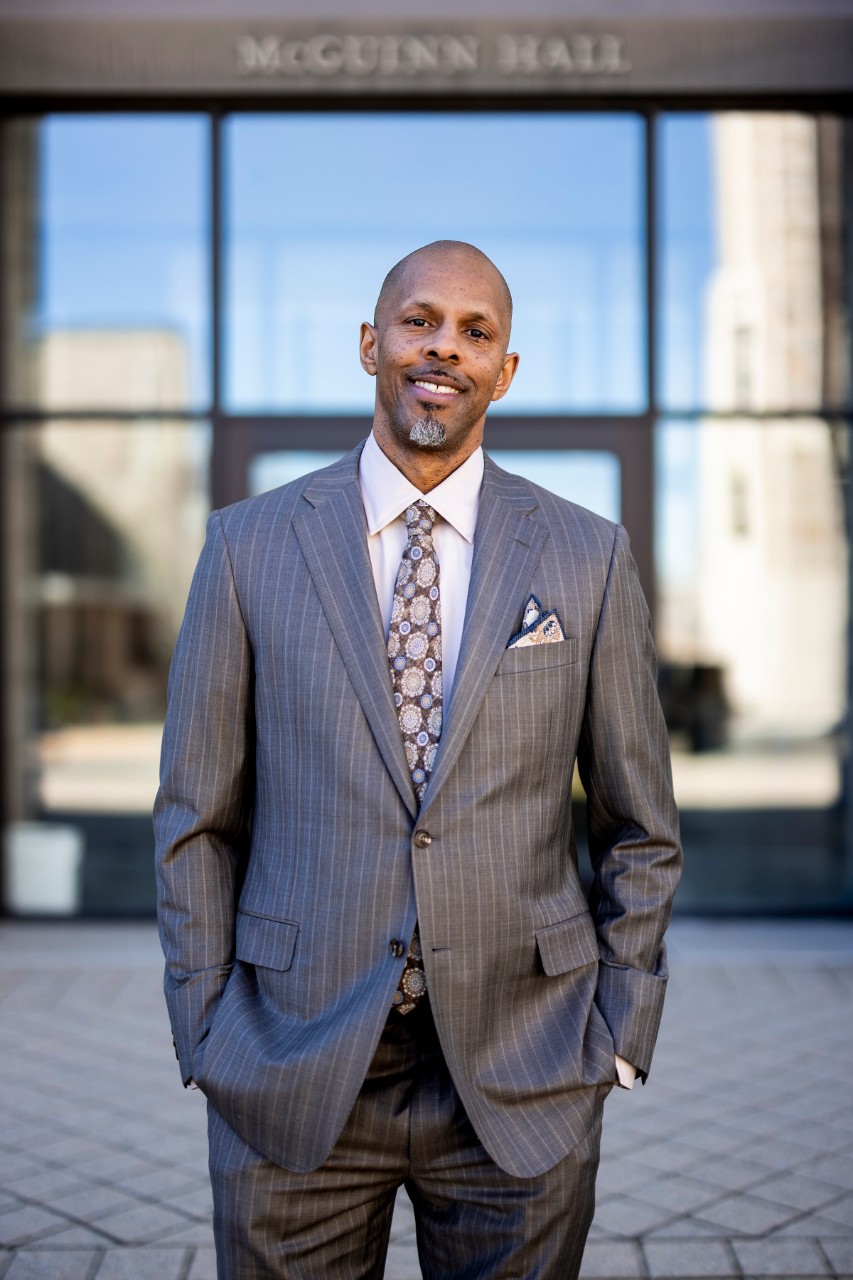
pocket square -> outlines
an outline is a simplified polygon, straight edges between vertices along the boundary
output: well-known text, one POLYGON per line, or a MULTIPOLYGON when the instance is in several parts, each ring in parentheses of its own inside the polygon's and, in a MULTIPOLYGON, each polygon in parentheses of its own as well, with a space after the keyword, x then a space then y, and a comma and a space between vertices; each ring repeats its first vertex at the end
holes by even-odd
POLYGON ((522 619, 522 629, 510 639, 507 648, 525 647, 564 641, 566 637, 559 617, 555 611, 546 611, 536 596, 531 594, 525 606, 522 619))

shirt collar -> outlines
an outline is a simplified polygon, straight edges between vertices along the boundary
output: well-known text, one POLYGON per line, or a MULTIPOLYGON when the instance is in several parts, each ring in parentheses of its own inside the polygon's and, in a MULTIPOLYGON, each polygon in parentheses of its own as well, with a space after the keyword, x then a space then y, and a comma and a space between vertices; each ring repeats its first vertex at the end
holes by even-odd
POLYGON ((479 446, 465 462, 426 495, 422 494, 393 464, 382 451, 371 432, 362 451, 359 464, 359 480, 369 534, 374 535, 402 514, 409 505, 425 496, 433 508, 469 543, 473 543, 477 520, 484 465, 483 450, 479 446))

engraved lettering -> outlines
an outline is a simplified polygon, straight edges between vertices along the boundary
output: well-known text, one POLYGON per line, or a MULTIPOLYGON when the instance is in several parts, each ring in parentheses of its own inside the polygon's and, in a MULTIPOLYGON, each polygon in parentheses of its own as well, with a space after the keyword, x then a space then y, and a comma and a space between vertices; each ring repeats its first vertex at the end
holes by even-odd
POLYGON ((479 60, 479 40, 473 36, 468 35, 457 37, 451 36, 444 39, 442 46, 443 61, 445 70, 455 73, 475 72, 478 68, 479 60))
POLYGON ((363 37, 351 36, 345 37, 343 41, 343 55, 345 72, 357 76, 369 76, 375 74, 379 65, 379 40, 374 36, 368 35, 363 37))
POLYGON ((295 77, 302 76, 306 70, 304 58, 305 50, 304 42, 298 41, 289 41, 282 44, 279 54, 280 69, 282 74, 295 77))
POLYGON ((259 39, 251 36, 243 36, 237 42, 236 47, 238 72, 247 75, 275 75, 280 69, 280 38, 273 36, 267 36, 259 39))
POLYGON ((624 40, 614 35, 605 35, 601 37, 600 46, 599 70, 607 74, 620 74, 630 71, 631 65, 624 55, 624 40))
POLYGON ((529 34, 505 34, 498 37, 495 44, 495 67, 498 72, 507 75, 537 75, 584 76, 596 74, 614 75, 627 73, 632 68, 624 52, 624 40, 614 35, 591 36, 583 33, 577 33, 570 36, 554 35, 539 37, 529 34))
POLYGON ((539 64, 543 70, 569 72, 575 70, 574 65, 567 41, 562 37, 553 37, 545 39, 542 43, 539 58, 539 64))
POLYGON ((497 47, 497 70, 509 74, 534 74, 538 68, 538 41, 533 35, 505 35, 498 38, 497 47))
POLYGON ((393 36, 385 36, 381 38, 379 69, 380 74, 389 75, 400 74, 400 39, 393 36))
POLYGON ((572 41, 572 51, 576 69, 583 74, 588 74, 595 71, 594 51, 595 43, 591 37, 584 35, 576 35, 572 41))
POLYGON ((401 53, 405 61, 404 69, 409 73, 438 72, 440 68, 439 59, 439 39, 433 35, 423 37, 405 37, 401 44, 401 53))
POLYGON ((305 69, 308 73, 324 77, 339 74, 343 67, 343 56, 341 39, 337 37, 321 35, 313 37, 305 42, 305 69))
POLYGON ((478 36, 467 34, 394 34, 364 35, 321 32, 300 40, 271 35, 246 35, 235 41, 236 70, 239 75, 260 78, 280 77, 329 79, 341 76, 363 78, 472 76, 482 69, 506 76, 574 78, 595 75, 622 75, 632 70, 623 39, 615 34, 592 35, 581 32, 561 34, 504 33, 497 35, 491 48, 485 50, 478 36))

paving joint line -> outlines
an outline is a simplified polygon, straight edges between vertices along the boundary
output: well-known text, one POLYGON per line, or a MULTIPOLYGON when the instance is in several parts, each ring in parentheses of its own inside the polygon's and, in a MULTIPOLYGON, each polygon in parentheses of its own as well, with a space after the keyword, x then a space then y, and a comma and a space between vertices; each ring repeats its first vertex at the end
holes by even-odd
MULTIPOLYGON (((71 1226, 84 1228, 100 1236, 110 1245, 121 1247, 141 1247, 149 1243, 154 1243, 165 1238, 164 1234, 153 1236, 148 1239, 134 1242, 123 1240, 108 1231, 100 1225, 128 1210, 119 1209, 102 1219, 92 1220, 76 1217, 53 1205, 47 1208, 42 1201, 27 1199, 20 1201, 28 1207, 42 1208, 63 1218, 64 1224, 44 1228, 39 1234, 37 1240, 48 1239, 71 1226)), ((175 1209, 170 1203, 168 1208, 186 1219, 188 1225, 197 1225, 209 1221, 207 1214, 188 1217, 184 1211, 175 1209)), ((164 1208, 163 1200, 141 1202, 146 1207, 164 1208)), ((23 1242, 28 1247, 34 1244, 36 1240, 23 1242)), ((174 1233, 174 1228, 167 1228, 166 1233, 174 1233)))
MULTIPOLYGON (((126 1208, 119 1208, 99 1219, 87 1219, 72 1215, 55 1203, 21 1195, 4 1187, 6 1194, 13 1196, 21 1207, 41 1209, 63 1218, 64 1224, 44 1228, 37 1239, 48 1239, 71 1226, 84 1228, 99 1235, 109 1243, 123 1247, 135 1247, 127 1241, 123 1241, 100 1225, 108 1223, 110 1219, 130 1210, 126 1208)), ((120 1188, 141 1207, 164 1208, 164 1201, 151 1196, 128 1192, 121 1183, 103 1181, 96 1184, 110 1190, 120 1188)), ((210 1220, 208 1212, 192 1214, 168 1200, 168 1210, 184 1219, 188 1226, 203 1225, 210 1220)), ((15 1211, 14 1206, 10 1209, 0 1210, 0 1221, 6 1213, 15 1211)), ((163 1239, 165 1235, 150 1237, 150 1244, 163 1239)), ((139 1241, 136 1246, 141 1247, 147 1241, 139 1241)), ((80 1191, 89 1190, 81 1186, 80 1191)), ((174 1232, 174 1227, 166 1230, 174 1232)))
POLYGON ((97 1273, 100 1270, 106 1256, 106 1251, 98 1249, 96 1251, 85 1280, 96 1280, 97 1273))

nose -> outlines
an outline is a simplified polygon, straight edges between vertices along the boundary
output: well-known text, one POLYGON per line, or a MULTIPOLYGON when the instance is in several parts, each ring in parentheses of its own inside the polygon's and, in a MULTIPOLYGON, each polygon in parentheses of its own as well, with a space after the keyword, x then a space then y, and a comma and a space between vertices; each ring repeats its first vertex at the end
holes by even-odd
POLYGON ((460 357, 455 334, 448 325, 443 325, 429 332, 429 339, 425 353, 429 357, 440 361, 456 363, 460 357))

